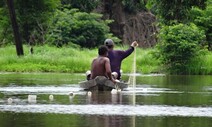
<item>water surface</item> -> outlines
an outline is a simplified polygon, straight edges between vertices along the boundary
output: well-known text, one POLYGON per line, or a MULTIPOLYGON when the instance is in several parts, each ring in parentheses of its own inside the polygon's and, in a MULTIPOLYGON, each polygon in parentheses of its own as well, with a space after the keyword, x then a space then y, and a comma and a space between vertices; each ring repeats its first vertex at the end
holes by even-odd
MULTIPOLYGON (((22 73, 18 74, 14 73, 2 73, 0 76, 0 126, 5 127, 9 127, 13 126, 18 127, 29 126, 42 127, 64 126, 81 127, 139 127, 143 126, 174 127, 207 127, 212 126, 211 117, 212 119, 212 76, 176 76, 154 75, 136 75, 136 86, 135 90, 132 86, 116 94, 113 94, 109 91, 104 92, 100 91, 91 91, 91 94, 79 87, 77 83, 85 79, 84 74, 58 74, 46 73, 38 74, 22 73), (29 95, 36 96, 36 100, 29 100, 29 95)), ((127 81, 130 75, 124 75, 123 80, 127 81)))

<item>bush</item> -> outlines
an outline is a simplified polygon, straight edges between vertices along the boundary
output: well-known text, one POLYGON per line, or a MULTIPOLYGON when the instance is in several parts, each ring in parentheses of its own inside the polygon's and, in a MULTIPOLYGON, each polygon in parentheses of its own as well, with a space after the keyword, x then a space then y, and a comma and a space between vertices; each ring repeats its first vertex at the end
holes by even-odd
POLYGON ((201 50, 200 44, 205 40, 205 36, 203 31, 199 30, 196 25, 193 24, 189 25, 180 24, 176 25, 170 26, 165 26, 160 30, 159 39, 160 37, 160 42, 158 45, 159 51, 161 55, 160 56, 165 67, 170 73, 175 74, 188 74, 188 70, 187 69, 190 62, 194 57, 199 55, 199 51, 201 50))
POLYGON ((79 12, 78 9, 73 9, 69 10, 69 9, 64 8, 61 10, 57 10, 56 13, 55 17, 53 20, 53 24, 49 35, 50 35, 52 40, 49 41, 52 42, 58 46, 61 46, 65 44, 69 44, 73 43, 82 46, 80 47, 85 47, 89 48, 99 46, 97 45, 103 44, 104 40, 109 37, 111 38, 112 36, 113 35, 109 33, 109 30, 110 32, 108 24, 112 21, 110 20, 105 20, 105 21, 101 19, 102 15, 101 14, 93 13, 79 12))

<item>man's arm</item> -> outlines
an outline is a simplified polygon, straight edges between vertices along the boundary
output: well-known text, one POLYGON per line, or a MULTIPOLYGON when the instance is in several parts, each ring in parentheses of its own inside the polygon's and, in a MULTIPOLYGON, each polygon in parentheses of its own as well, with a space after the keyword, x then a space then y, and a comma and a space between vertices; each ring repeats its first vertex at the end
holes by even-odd
POLYGON ((95 59, 94 59, 91 64, 91 74, 90 79, 94 78, 93 77, 93 73, 94 63, 95 59))
POLYGON ((129 49, 125 51, 122 52, 122 59, 124 59, 130 55, 134 50, 135 47, 139 45, 138 44, 135 40, 134 43, 133 41, 129 49))
POLYGON ((134 47, 130 46, 130 48, 124 51, 121 51, 121 59, 125 59, 127 57, 134 51, 134 47))

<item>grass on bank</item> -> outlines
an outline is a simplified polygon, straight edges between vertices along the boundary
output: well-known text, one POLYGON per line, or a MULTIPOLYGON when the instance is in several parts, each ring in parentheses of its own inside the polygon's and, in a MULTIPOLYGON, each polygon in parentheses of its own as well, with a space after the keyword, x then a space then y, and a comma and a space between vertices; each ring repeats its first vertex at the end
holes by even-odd
MULTIPOLYGON (((0 49, 0 71, 5 72, 53 72, 76 73, 83 73, 90 69, 91 61, 92 63, 93 58, 97 57, 97 48, 93 49, 85 49, 69 47, 65 47, 59 48, 46 45, 42 46, 34 46, 34 54, 30 54, 28 46, 24 45, 24 57, 17 57, 16 53, 15 46, 11 45, 10 46, 2 47, 0 49)), ((154 73, 161 73, 164 69, 161 64, 160 60, 153 57, 154 49, 148 49, 136 48, 136 72, 145 74, 154 73)), ((212 74, 212 53, 209 52, 195 59, 194 59, 188 68, 190 74, 212 74)), ((134 52, 122 62, 122 69, 125 74, 131 72, 133 63, 134 52)), ((124 50, 128 49, 128 45, 123 47, 115 47, 115 49, 119 49, 124 50)))
MULTIPOLYGON (((24 46, 24 54, 26 54, 22 57, 17 57, 16 53, 15 46, 11 46, 1 47, 0 50, 1 54, 0 55, 0 71, 9 72, 58 72, 79 73, 83 73, 88 70, 90 70, 90 66, 93 59, 97 56, 98 52, 97 53, 97 48, 93 49, 82 49, 78 48, 66 47, 59 48, 45 45, 46 46, 35 46, 34 49, 34 54, 30 54, 29 51, 29 47, 25 45, 24 46)), ((137 60, 137 71, 139 72, 146 73, 150 73, 158 70, 158 61, 153 60, 153 58, 151 54, 148 53, 152 50, 151 49, 145 50, 139 48, 136 50, 137 60)), ((122 62, 122 69, 124 73, 128 73, 131 72, 132 68, 133 60, 133 55, 135 54, 132 54, 122 62)), ((116 47, 116 49, 120 49, 125 50, 129 48, 125 46, 123 47, 116 47)))
POLYGON ((91 66, 90 65, 86 63, 90 63, 92 57, 95 56, 94 52, 90 52, 88 49, 78 50, 80 49, 70 48, 65 47, 63 48, 59 48, 47 46, 38 46, 34 47, 34 54, 30 54, 28 51, 29 47, 25 46, 24 47, 25 55, 22 57, 18 57, 16 56, 15 47, 13 46, 9 46, 0 49, 1 53, 0 58, 0 71, 15 72, 82 72, 89 68, 91 66))
POLYGON ((191 62, 188 67, 188 71, 190 74, 203 75, 210 74, 211 76, 212 72, 212 54, 211 52, 207 52, 201 55, 202 56, 197 57, 191 61, 191 62))

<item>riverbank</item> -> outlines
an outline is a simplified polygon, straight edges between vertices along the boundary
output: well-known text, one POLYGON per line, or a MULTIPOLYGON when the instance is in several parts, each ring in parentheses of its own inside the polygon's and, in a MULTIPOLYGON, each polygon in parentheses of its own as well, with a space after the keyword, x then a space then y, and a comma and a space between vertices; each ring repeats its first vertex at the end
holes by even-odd
MULTIPOLYGON (((30 54, 28 46, 24 45, 24 54, 26 54, 22 57, 17 57, 15 49, 15 46, 11 46, 1 47, 0 50, 1 54, 0 55, 0 71, 5 72, 52 72, 75 73, 83 73, 88 70, 90 70, 90 66, 92 61, 97 55, 97 48, 93 49, 85 49, 69 47, 64 47, 60 48, 44 45, 46 46, 35 46, 34 49, 34 53, 30 54)), ((153 58, 153 56, 150 52, 153 50, 151 49, 145 49, 137 48, 136 52, 137 72, 140 73, 148 73, 157 72, 159 69, 159 61, 153 58)), ((122 65, 122 69, 124 73, 128 73, 131 72, 132 68, 133 60, 134 53, 124 60, 122 65)), ((129 47, 127 46, 123 46, 125 47, 118 47, 115 49, 120 49, 125 50, 129 47)))
MULTIPOLYGON (((74 47, 65 47, 59 48, 51 46, 46 45, 42 46, 34 46, 34 53, 31 55, 29 51, 30 47, 24 45, 24 57, 17 57, 16 53, 15 46, 11 45, 10 46, 2 47, 0 49, 1 54, 0 55, 0 71, 3 72, 45 72, 68 73, 83 73, 90 69, 91 62, 97 55, 97 48, 93 49, 85 49, 74 47)), ((154 49, 148 49, 136 48, 136 72, 144 74, 157 73, 161 73, 164 69, 160 63, 162 62, 153 56, 154 49)), ((188 67, 190 74, 212 74, 212 53, 209 52, 193 60, 189 67, 188 67)), ((132 69, 134 53, 133 53, 122 62, 122 69, 123 73, 130 73, 132 69)), ((128 46, 120 46, 114 48, 124 50, 128 49, 128 46)))

